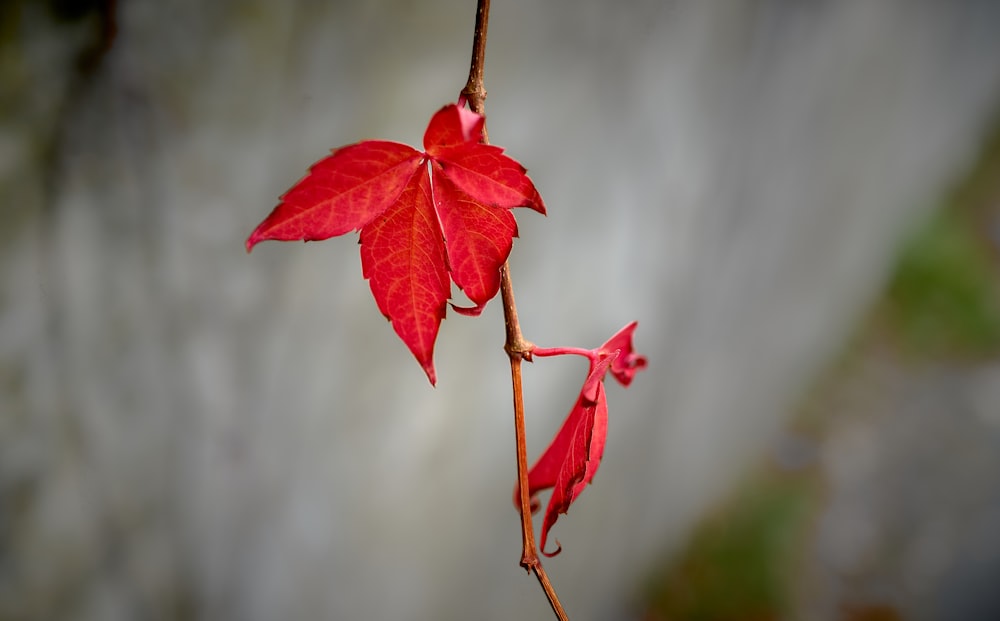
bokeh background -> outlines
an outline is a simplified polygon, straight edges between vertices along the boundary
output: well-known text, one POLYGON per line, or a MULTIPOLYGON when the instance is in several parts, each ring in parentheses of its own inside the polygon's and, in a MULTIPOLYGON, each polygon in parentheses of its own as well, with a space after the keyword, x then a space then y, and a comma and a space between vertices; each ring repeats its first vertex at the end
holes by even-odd
MULTIPOLYGON (((593 347, 633 318, 650 366, 627 391, 610 387, 610 430, 605 460, 594 483, 553 530, 565 551, 545 564, 573 619, 1000 619, 1000 160, 1000 4, 989 0, 555 1, 494 1, 486 62, 490 138, 527 166, 549 206, 548 218, 523 212, 511 262, 525 336, 539 344, 593 347)), ((264 244, 247 256, 242 242, 287 188, 332 147, 372 137, 418 144, 428 117, 464 86, 471 48, 474 2, 386 0, 360 2, 8 0, 0 9, 0 619, 550 619, 536 582, 519 569, 519 525, 510 497, 514 476, 512 416, 499 303, 474 320, 450 314, 437 345, 438 387, 434 390, 374 306, 351 237, 313 244, 264 244)), ((530 455, 539 454, 571 405, 586 368, 578 361, 544 360, 525 370, 530 455)))

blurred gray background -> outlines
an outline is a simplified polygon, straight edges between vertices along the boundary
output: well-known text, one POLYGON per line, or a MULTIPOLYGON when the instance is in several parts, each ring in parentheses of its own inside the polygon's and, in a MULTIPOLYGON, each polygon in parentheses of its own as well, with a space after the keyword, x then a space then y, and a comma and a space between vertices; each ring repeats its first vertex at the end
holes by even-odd
MULTIPOLYGON (((436 390, 376 310, 351 236, 315 244, 264 243, 248 256, 242 242, 286 189, 331 148, 373 137, 418 144, 429 115, 458 95, 467 75, 476 3, 448 1, 305 2, 188 0, 73 3, 14 1, 0 7, 0 547, 0 617, 7 619, 549 619, 551 614, 538 585, 519 568, 519 522, 512 504, 514 444, 501 311, 497 301, 476 321, 450 313, 438 341, 436 390)), ((525 336, 541 345, 594 346, 635 318, 637 347, 651 362, 628 391, 609 387, 610 429, 605 461, 594 483, 553 530, 565 551, 545 564, 571 616, 576 620, 640 618, 647 605, 639 587, 660 562, 679 552, 700 516, 742 481, 747 470, 779 442, 798 402, 887 281, 901 240, 975 160, 1000 103, 1000 3, 989 1, 494 1, 486 59, 490 139, 527 166, 550 210, 547 218, 521 211, 511 264, 525 336)), ((953 618, 935 604, 962 584, 987 584, 1000 553, 995 536, 982 567, 962 561, 963 532, 936 522, 932 545, 945 546, 972 577, 941 571, 895 585, 882 594, 906 618, 953 618)), ((542 451, 572 403, 586 369, 580 361, 544 360, 525 372, 530 459, 542 451)), ((850 549, 834 536, 816 555, 825 568, 789 618, 840 619, 838 572, 852 572, 850 549)), ((880 456, 899 436, 890 429, 845 436, 836 484, 876 485, 849 450, 880 456)), ((1000 396, 987 398, 975 471, 996 488, 1000 396)), ((816 521, 860 520, 871 530, 871 519, 841 511, 816 521)), ((915 525, 934 499, 902 511, 915 525)), ((957 441, 939 460, 969 454, 969 445, 957 441)), ((1000 509, 982 521, 983 533, 1000 529, 1000 509)))

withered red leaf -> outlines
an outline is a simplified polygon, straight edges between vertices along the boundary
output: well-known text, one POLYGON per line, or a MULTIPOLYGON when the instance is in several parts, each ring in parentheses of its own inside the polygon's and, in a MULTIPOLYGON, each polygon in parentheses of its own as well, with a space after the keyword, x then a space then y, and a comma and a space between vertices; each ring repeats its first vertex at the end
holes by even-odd
MULTIPOLYGON (((545 551, 548 534, 560 514, 564 514, 592 480, 600 464, 606 441, 608 420, 604 378, 609 370, 618 381, 627 386, 637 372, 647 366, 646 358, 634 352, 632 337, 638 322, 631 322, 596 350, 585 350, 574 348, 533 348, 532 356, 581 355, 587 357, 590 363, 589 371, 576 402, 551 443, 528 472, 528 486, 532 513, 540 507, 536 494, 551 487, 553 491, 543 519, 540 546, 542 553, 550 557, 558 554, 561 547, 550 553, 545 551)), ((519 491, 515 485, 515 505, 520 506, 518 498, 519 491)))

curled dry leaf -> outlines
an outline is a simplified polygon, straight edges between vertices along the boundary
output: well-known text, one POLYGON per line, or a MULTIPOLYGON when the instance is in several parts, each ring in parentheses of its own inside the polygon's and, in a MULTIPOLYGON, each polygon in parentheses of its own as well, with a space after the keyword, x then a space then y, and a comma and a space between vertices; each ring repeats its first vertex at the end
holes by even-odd
MULTIPOLYGON (((607 408, 604 380, 608 370, 623 386, 628 386, 636 373, 647 366, 646 358, 635 353, 631 339, 638 322, 631 322, 596 350, 583 350, 575 348, 534 348, 532 356, 581 355, 587 357, 590 363, 589 371, 575 404, 554 438, 538 460, 529 470, 528 483, 532 513, 541 507, 536 494, 551 487, 553 491, 543 519, 540 546, 543 555, 553 556, 561 552, 561 547, 550 553, 546 551, 547 536, 561 513, 565 514, 595 475, 603 455, 607 432, 607 408)), ((519 489, 514 487, 514 505, 519 507, 519 489)))

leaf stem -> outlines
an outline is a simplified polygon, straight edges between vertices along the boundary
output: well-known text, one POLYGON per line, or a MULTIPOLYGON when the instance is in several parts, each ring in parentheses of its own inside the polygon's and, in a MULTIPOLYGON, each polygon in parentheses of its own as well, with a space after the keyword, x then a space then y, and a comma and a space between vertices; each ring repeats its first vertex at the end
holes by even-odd
MULTIPOLYGON (((517 467, 522 535, 522 554, 520 564, 526 570, 535 574, 557 618, 561 621, 568 621, 568 617, 539 559, 533 529, 530 506, 525 421, 521 373, 521 364, 523 360, 531 361, 533 345, 524 339, 520 328, 508 262, 501 269, 501 283, 500 288, 505 324, 506 338, 504 348, 510 361, 513 396, 517 467)), ((461 92, 461 98, 468 102, 470 109, 479 114, 484 115, 486 92, 484 85, 484 64, 490 4, 490 0, 477 0, 477 10, 472 55, 468 80, 461 92)), ((489 143, 488 134, 484 125, 482 137, 482 143, 489 143)))
MULTIPOLYGON (((484 84, 484 65, 490 4, 490 0, 477 0, 477 11, 469 76, 466 84, 460 95, 467 100, 471 110, 484 116, 485 101, 487 94, 484 84)), ((483 134, 483 143, 489 143, 488 135, 484 125, 483 134)))
POLYGON ((560 347, 548 348, 534 347, 531 351, 532 356, 547 357, 565 355, 576 355, 586 357, 593 360, 596 356, 594 351, 575 347, 560 347))
POLYGON ((524 412, 521 367, 522 360, 531 361, 532 344, 524 339, 520 329, 508 262, 501 269, 501 296, 505 320, 506 338, 504 348, 510 360, 514 409, 518 486, 519 492, 519 512, 521 517, 522 535, 522 556, 519 564, 527 571, 533 572, 541 585, 557 618, 563 621, 568 621, 568 617, 545 571, 538 554, 531 515, 529 490, 525 417, 524 412))

